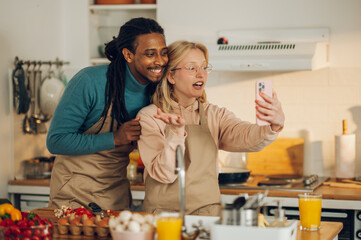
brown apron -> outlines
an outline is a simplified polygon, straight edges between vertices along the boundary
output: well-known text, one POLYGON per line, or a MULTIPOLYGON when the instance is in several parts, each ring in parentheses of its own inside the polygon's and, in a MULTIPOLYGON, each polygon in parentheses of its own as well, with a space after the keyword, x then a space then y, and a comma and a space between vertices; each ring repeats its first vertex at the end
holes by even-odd
MULTIPOLYGON (((127 178, 127 166, 129 162, 128 154, 135 148, 131 144, 91 154, 73 156, 67 155, 57 155, 51 175, 50 188, 50 201, 49 206, 57 207, 66 206, 72 208, 76 208, 82 206, 88 206, 89 202, 94 202, 104 209, 118 210, 129 209, 131 202, 130 184, 127 178)), ((99 134, 110 132, 111 128, 111 108, 104 125, 99 134)), ((95 134, 102 124, 103 118, 83 133, 85 134, 95 134)), ((113 125, 113 130, 115 130, 118 121, 114 120, 113 125)))
MULTIPOLYGON (((203 104, 199 102, 200 125, 186 125, 187 136, 185 143, 185 158, 186 173, 185 200, 186 214, 201 215, 219 215, 220 205, 220 192, 218 184, 218 176, 216 170, 216 158, 217 148, 208 127, 207 121, 204 113, 203 104)), ((170 184, 161 183, 155 180, 148 175, 145 181, 145 199, 143 205, 143 210, 147 212, 158 213, 164 211, 180 211, 179 190, 179 186, 178 179, 174 182, 170 184)))

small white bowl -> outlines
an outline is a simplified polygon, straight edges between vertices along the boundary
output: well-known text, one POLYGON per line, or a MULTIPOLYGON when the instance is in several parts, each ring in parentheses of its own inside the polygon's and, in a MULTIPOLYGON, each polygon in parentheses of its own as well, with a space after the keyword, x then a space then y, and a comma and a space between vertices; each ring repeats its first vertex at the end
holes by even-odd
POLYGON ((111 228, 110 231, 111 235, 113 240, 153 240, 154 238, 155 233, 154 231, 144 232, 132 232, 128 231, 120 232, 116 231, 111 228))

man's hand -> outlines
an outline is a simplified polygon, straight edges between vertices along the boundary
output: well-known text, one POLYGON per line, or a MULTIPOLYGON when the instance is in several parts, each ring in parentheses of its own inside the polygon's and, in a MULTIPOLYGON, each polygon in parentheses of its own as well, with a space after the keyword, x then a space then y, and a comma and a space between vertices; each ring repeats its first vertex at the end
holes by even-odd
POLYGON ((140 118, 141 117, 136 118, 122 124, 117 131, 114 132, 114 145, 116 146, 125 145, 131 143, 132 141, 136 141, 139 140, 139 137, 141 133, 140 118))

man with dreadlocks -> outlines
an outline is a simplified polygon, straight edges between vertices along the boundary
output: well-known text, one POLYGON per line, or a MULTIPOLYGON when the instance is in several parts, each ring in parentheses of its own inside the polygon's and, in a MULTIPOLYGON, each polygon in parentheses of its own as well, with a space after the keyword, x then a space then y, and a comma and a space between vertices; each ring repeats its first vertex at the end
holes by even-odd
POLYGON ((78 72, 69 83, 54 113, 47 139, 47 146, 50 152, 57 155, 52 172, 50 186, 50 201, 49 206, 60 207, 64 205, 73 208, 81 206, 86 206, 91 202, 96 202, 102 209, 120 210, 129 208, 131 204, 130 186, 127 176, 128 154, 135 148, 134 144, 139 138, 141 131, 139 120, 136 115, 139 110, 149 104, 150 98, 154 91, 156 84, 161 78, 168 60, 166 43, 163 29, 156 21, 145 18, 134 18, 124 24, 120 29, 118 37, 106 44, 105 53, 111 64, 87 67, 78 72))

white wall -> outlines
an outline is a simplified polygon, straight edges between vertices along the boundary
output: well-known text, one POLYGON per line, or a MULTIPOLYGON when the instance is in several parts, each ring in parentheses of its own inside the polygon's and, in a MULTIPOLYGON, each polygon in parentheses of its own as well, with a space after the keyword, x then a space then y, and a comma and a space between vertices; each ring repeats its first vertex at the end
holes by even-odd
POLYGON ((21 160, 43 155, 49 155, 45 145, 45 141, 46 135, 25 135, 22 131, 22 121, 25 115, 10 115, 9 87, 8 70, 13 68, 13 63, 15 55, 24 60, 54 60, 58 56, 61 60, 70 61, 71 65, 66 67, 70 69, 85 67, 88 63, 88 37, 87 18, 88 20, 87 0, 1 0, 0 5, 0 105, 0 151, 2 155, 0 159, 0 198, 7 198, 7 182, 15 176, 21 176, 20 166, 21 160), (14 165, 15 170, 13 171, 10 163, 12 158, 15 158, 14 165), (12 146, 12 135, 15 141, 12 146))
POLYGON ((309 0, 298 1, 280 0, 251 0, 199 1, 185 0, 181 1, 171 0, 159 0, 158 20, 165 29, 167 38, 170 42, 181 37, 187 40, 198 40, 206 43, 210 42, 215 43, 218 31, 228 29, 300 28, 328 27, 330 31, 329 50, 330 68, 316 71, 288 72, 258 72, 254 73, 240 72, 211 72, 207 86, 207 93, 210 101, 219 105, 224 106, 235 112, 240 118, 254 122, 255 118, 254 101, 254 82, 259 79, 272 79, 274 87, 282 103, 286 116, 286 125, 281 135, 286 136, 290 133, 301 132, 309 132, 311 156, 307 159, 308 165, 305 173, 317 173, 321 175, 334 175, 335 170, 334 165, 335 160, 334 136, 342 133, 342 119, 349 119, 349 132, 357 133, 357 154, 358 174, 361 175, 361 15, 361 1, 357 0, 340 1, 336 0, 321 0, 317 1, 309 0))

